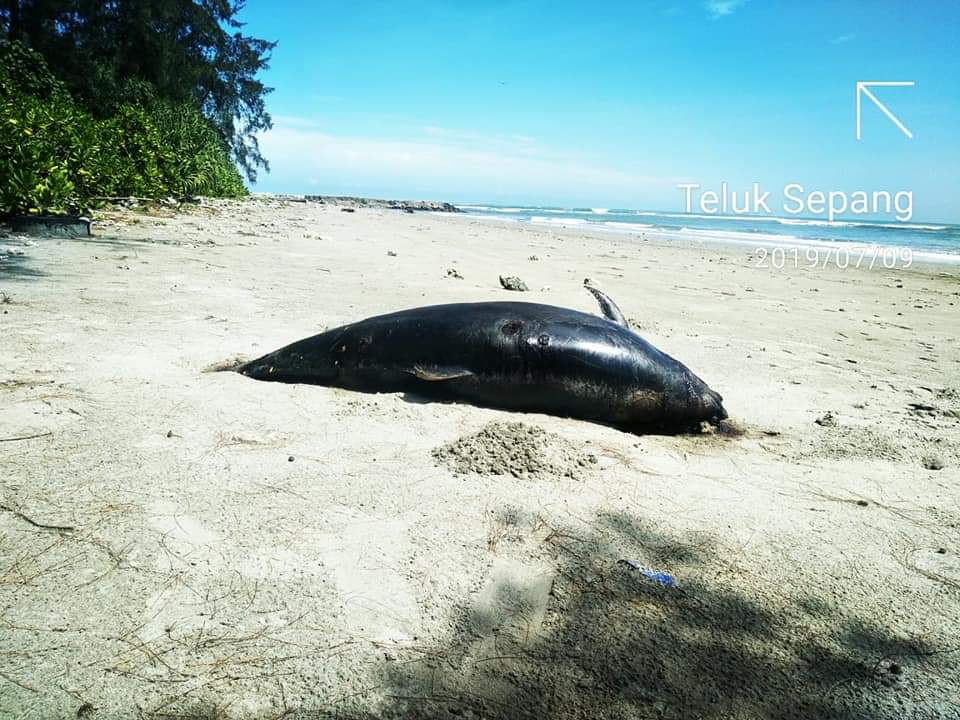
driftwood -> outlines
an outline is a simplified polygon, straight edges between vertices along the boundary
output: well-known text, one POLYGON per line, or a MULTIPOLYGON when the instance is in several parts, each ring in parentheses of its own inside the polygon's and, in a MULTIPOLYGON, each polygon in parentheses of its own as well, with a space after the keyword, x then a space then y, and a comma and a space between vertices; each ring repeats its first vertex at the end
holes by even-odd
POLYGON ((20 511, 4 504, 0 504, 0 510, 5 511, 10 513, 34 527, 41 529, 58 531, 59 532, 71 532, 76 529, 72 526, 66 526, 47 524, 36 521, 20 511))
POLYGON ((24 440, 39 438, 48 436, 52 435, 52 432, 47 432, 30 435, 4 438, 0 438, 0 442, 8 442, 24 440))

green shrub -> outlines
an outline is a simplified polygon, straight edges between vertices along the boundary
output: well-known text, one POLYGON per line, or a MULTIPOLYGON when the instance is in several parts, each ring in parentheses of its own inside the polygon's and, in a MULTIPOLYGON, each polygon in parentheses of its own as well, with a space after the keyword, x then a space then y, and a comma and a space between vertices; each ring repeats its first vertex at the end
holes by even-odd
POLYGON ((41 55, 17 42, 0 41, 0 93, 7 94, 17 92, 45 99, 55 95, 69 96, 65 86, 52 74, 41 55))
POLYGON ((246 190, 241 177, 222 146, 218 134, 199 112, 186 105, 175 106, 161 103, 154 108, 153 117, 166 147, 176 149, 174 154, 165 156, 169 164, 176 169, 176 178, 183 188, 178 194, 211 195, 215 194, 228 197, 236 197, 245 194, 246 190))
POLYGON ((17 44, 0 43, 0 213, 77 211, 85 209, 98 198, 120 196, 156 198, 186 194, 236 197, 246 193, 242 179, 214 129, 195 108, 151 100, 120 106, 112 116, 99 121, 78 106, 49 71, 39 55, 17 44))

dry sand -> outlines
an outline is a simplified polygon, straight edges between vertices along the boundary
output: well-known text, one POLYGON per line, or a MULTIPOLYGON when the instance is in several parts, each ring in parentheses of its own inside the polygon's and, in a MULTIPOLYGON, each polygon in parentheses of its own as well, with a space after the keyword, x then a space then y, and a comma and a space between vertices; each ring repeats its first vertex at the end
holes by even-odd
POLYGON ((166 211, 105 213, 87 240, 1 240, 0 308, 0 716, 31 718, 529 717, 534 718, 958 718, 960 699, 960 282, 956 268, 775 270, 757 268, 749 249, 496 223, 458 217, 258 199, 166 211), (347 321, 415 305, 510 298, 546 302, 597 312, 583 278, 589 277, 613 296, 646 338, 687 364, 719 392, 743 435, 637 436, 582 421, 324 388, 256 382, 233 373, 202 370, 236 355, 252 356, 347 321), (520 295, 499 288, 499 276, 518 275, 532 290, 520 295), (641 570, 670 572, 677 585, 663 587, 641 570))

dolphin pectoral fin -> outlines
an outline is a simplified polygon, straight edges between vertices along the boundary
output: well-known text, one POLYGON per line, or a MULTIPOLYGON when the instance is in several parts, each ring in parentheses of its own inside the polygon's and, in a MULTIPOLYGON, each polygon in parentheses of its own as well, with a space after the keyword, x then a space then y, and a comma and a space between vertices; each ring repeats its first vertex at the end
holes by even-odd
POLYGON ((602 312, 605 318, 622 326, 629 329, 629 325, 623 313, 612 299, 598 288, 587 278, 584 281, 584 287, 595 297, 599 304, 602 312))
POLYGON ((454 367, 440 367, 426 368, 419 366, 414 366, 409 372, 414 375, 419 379, 427 381, 441 381, 454 379, 473 375, 473 372, 464 368, 454 367))

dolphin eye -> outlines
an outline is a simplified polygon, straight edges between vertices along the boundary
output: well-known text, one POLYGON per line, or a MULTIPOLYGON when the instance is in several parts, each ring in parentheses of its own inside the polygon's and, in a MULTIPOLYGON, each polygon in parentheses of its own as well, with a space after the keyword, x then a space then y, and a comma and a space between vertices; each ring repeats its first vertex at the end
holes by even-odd
POLYGON ((501 327, 501 331, 504 335, 511 336, 519 333, 522 328, 522 322, 513 320, 515 321, 509 321, 505 323, 501 327))

